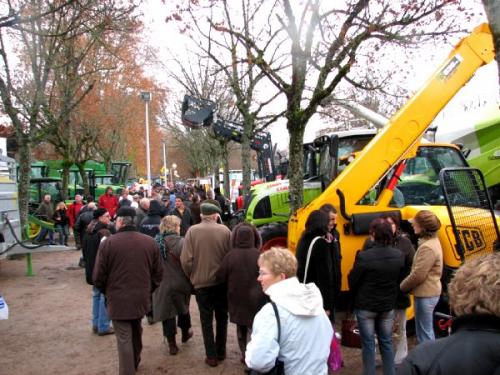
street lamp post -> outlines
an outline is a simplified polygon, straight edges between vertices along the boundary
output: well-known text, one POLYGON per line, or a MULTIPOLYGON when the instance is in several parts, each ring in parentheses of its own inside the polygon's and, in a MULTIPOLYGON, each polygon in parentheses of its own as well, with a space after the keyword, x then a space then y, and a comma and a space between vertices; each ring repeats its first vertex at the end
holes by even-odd
POLYGON ((171 181, 173 187, 174 185, 174 173, 176 173, 176 169, 177 167, 176 163, 174 163, 172 164, 171 173, 171 181))
POLYGON ((167 176, 167 168, 166 151, 166 141, 164 141, 163 144, 163 159, 164 177, 164 183, 166 187, 168 183, 167 176))
POLYGON ((151 100, 152 96, 150 92, 143 91, 142 93, 141 91, 141 98, 145 103, 145 115, 146 137, 146 154, 147 172, 148 190, 150 193, 151 187, 151 177, 150 158, 150 154, 149 131, 149 103, 151 100))

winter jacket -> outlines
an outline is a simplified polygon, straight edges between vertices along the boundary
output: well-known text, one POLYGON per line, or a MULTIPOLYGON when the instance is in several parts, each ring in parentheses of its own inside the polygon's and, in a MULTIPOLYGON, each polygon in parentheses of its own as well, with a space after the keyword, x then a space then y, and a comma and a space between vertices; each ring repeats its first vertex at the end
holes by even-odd
POLYGON ((111 236, 111 232, 107 225, 102 223, 97 220, 93 220, 88 226, 83 237, 82 249, 83 255, 85 262, 85 270, 86 280, 88 284, 93 285, 92 277, 96 258, 99 246, 103 238, 111 236))
POLYGON ((389 246, 386 246, 375 243, 374 246, 358 253, 355 259, 354 265, 348 276, 349 287, 354 296, 354 309, 365 310, 375 312, 384 312, 392 310, 396 307, 396 303, 397 295, 399 290, 398 286, 404 274, 404 258, 401 251, 389 246))
POLYGON ((190 279, 195 289, 213 286, 221 283, 216 277, 216 273, 222 264, 223 259, 230 249, 230 241, 231 231, 224 225, 218 224, 209 217, 205 217, 200 224, 191 226, 186 234, 181 257, 181 262, 183 270, 190 279))
POLYGON ((181 220, 181 224, 180 235, 184 237, 186 233, 190 226, 194 224, 194 221, 192 217, 191 212, 186 206, 182 214, 181 213, 177 208, 174 208, 171 214, 176 216, 180 218, 181 220))
POLYGON ((136 210, 136 215, 134 219, 134 222, 137 228, 139 228, 143 220, 147 215, 147 211, 146 211, 139 205, 138 209, 137 207, 136 210))
POLYGON ((75 226, 75 230, 80 233, 81 233, 83 240, 83 235, 85 232, 87 227, 93 219, 94 210, 87 210, 83 211, 83 209, 82 209, 79 214, 76 221, 75 226))
POLYGON ((160 232, 159 228, 161 221, 161 211, 160 204, 155 200, 150 201, 150 207, 146 216, 142 221, 138 231, 149 236, 153 238, 160 232))
POLYGON ((201 222, 201 218, 200 213, 201 215, 201 209, 199 201, 198 203, 192 203, 190 207, 191 215, 193 222, 193 226, 194 224, 198 224, 201 222))
POLYGON ((327 364, 333 332, 331 324, 324 310, 320 290, 313 284, 302 285, 297 278, 293 277, 271 285, 266 291, 272 301, 276 303, 279 314, 281 330, 281 336, 278 343, 278 335, 277 322, 272 304, 268 303, 255 315, 251 338, 246 349, 245 359, 247 366, 260 372, 267 372, 274 366, 276 358, 284 362, 286 375, 324 375, 328 373, 327 364))
MULTIPOLYGON (((403 278, 409 275, 412 266, 413 260, 415 253, 414 247, 412 243, 409 239, 398 232, 394 239, 393 247, 401 251, 404 257, 404 269, 403 278)), ((399 290, 396 303, 396 309, 405 309, 412 305, 408 294, 399 290)), ((363 247, 363 251, 370 247, 373 247, 375 243, 371 239, 367 239, 363 247)))
POLYGON ((94 286, 106 295, 109 318, 113 320, 132 320, 142 318, 151 308, 151 294, 159 285, 162 279, 162 261, 158 247, 154 239, 136 231, 135 226, 121 227, 118 232, 101 243, 98 251, 93 273, 94 286))
POLYGON ((342 275, 341 266, 342 256, 340 240, 340 236, 339 232, 334 228, 331 232, 332 237, 330 244, 332 253, 331 253, 333 265, 333 271, 334 293, 334 298, 339 298, 341 291, 342 279, 342 275))
POLYGON ((481 315, 465 315, 453 319, 451 336, 432 341, 424 342, 413 349, 397 369, 397 375, 445 375, 449 374, 470 375, 500 375, 500 318, 492 315, 481 315))
POLYGON ((416 297, 431 297, 440 296, 441 292, 441 278, 443 267, 443 257, 441 245, 437 236, 431 238, 423 239, 419 242, 419 246, 415 254, 410 274, 402 281, 400 287, 402 291, 411 293, 416 297))
POLYGON ((260 253, 258 249, 261 247, 261 238, 256 228, 249 224, 245 223, 241 223, 234 227, 231 236, 231 249, 227 255, 223 259, 222 265, 217 273, 217 278, 222 282, 227 282, 228 294, 227 292, 230 322, 240 325, 251 327, 253 322, 254 317, 266 302, 266 298, 261 286, 257 280, 259 268, 257 262, 260 253))
POLYGON ((155 240, 159 247, 162 258, 163 272, 163 277, 160 285, 153 294, 153 317, 155 321, 162 321, 168 319, 174 318, 178 315, 183 315, 189 313, 189 304, 191 293, 191 283, 183 271, 180 262, 180 257, 183 245, 184 239, 175 233, 166 232, 156 235, 155 240))
POLYGON ((77 216, 83 206, 83 203, 76 203, 76 201, 75 200, 68 208, 67 214, 69 221, 69 225, 72 229, 75 225, 77 216))
POLYGON ((98 203, 98 207, 101 208, 105 208, 109 213, 112 218, 114 217, 119 205, 118 197, 113 194, 109 195, 108 194, 104 194, 99 197, 98 203))
POLYGON ((40 219, 49 222, 53 222, 54 209, 53 208, 51 203, 48 203, 44 201, 42 201, 37 209, 35 213, 35 216, 40 219))
POLYGON ((53 217, 53 221, 56 226, 60 226, 63 227, 69 224, 69 220, 67 214, 67 210, 65 209, 57 209, 59 210, 55 210, 53 217))
MULTIPOLYGON (((314 283, 319 289, 322 295, 324 310, 334 311, 335 285, 335 273, 333 263, 333 256, 332 247, 322 235, 315 243, 311 252, 307 275, 306 283, 314 283)), ((305 235, 301 238, 297 247, 296 255, 298 264, 297 275, 299 281, 304 282, 305 269, 308 250, 311 243, 321 233, 311 233, 305 235)))

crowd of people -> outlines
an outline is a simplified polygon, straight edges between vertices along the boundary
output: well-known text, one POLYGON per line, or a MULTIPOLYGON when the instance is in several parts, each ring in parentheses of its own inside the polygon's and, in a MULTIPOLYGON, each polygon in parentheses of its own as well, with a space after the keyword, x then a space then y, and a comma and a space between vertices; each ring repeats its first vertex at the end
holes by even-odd
MULTIPOLYGON (((193 335, 190 312, 191 295, 194 295, 199 312, 206 364, 214 368, 226 359, 228 321, 235 324, 241 360, 247 373, 262 374, 277 367, 287 375, 326 374, 341 290, 341 248, 336 224, 337 210, 328 203, 309 215, 295 255, 286 249, 276 248, 260 253, 262 243, 257 227, 241 222, 231 230, 223 224, 224 209, 215 194, 200 194, 190 191, 177 192, 155 191, 151 197, 132 194, 125 188, 118 197, 110 190, 95 203, 91 198, 84 204, 78 195, 69 209, 59 203, 51 213, 49 195, 40 211, 52 217, 62 245, 67 243, 68 231, 60 228, 65 225, 73 228, 77 245, 82 247, 82 264, 85 268, 86 281, 92 286, 92 331, 98 335, 116 334, 120 374, 134 374, 141 360, 142 340, 142 317, 147 316, 150 324, 161 322, 164 342, 170 355, 178 354, 177 327, 181 333, 181 342, 186 343, 193 335)), ((437 233, 442 223, 431 211, 421 210, 410 221, 418 241, 417 248, 400 229, 399 216, 392 213, 384 214, 370 222, 369 237, 357 254, 352 269, 347 277, 362 347, 363 375, 374 375, 376 371, 376 342, 380 349, 383 375, 404 374, 439 374, 461 372, 465 374, 496 374, 500 367, 500 278, 498 272, 499 253, 467 262, 457 272, 449 287, 450 305, 457 317, 453 322, 453 336, 435 342, 433 323, 435 307, 440 297, 443 257, 437 233), (411 304, 410 294, 413 298, 417 345, 409 354, 406 336, 406 313, 411 304), (449 354, 450 348, 465 344, 481 356, 449 354)))

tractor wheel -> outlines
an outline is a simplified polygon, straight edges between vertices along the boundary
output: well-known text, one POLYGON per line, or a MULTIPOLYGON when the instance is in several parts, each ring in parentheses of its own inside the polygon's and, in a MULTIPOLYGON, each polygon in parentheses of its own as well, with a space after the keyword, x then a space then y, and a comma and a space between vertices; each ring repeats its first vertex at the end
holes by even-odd
POLYGON ((287 247, 287 224, 280 224, 272 223, 274 224, 265 225, 259 228, 259 230, 262 240, 262 245, 261 252, 268 250, 272 247, 287 247))
POLYGON ((26 229, 27 234, 29 239, 32 239, 37 237, 41 231, 41 226, 33 222, 28 222, 26 229))

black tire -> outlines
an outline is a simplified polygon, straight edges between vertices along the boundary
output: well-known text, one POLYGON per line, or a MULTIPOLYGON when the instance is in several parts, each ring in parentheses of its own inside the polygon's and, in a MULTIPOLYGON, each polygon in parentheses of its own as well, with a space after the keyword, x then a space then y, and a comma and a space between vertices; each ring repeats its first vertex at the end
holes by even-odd
POLYGON ((265 225, 259 228, 259 232, 261 236, 262 240, 262 246, 261 251, 265 251, 275 246, 282 247, 287 247, 287 225, 283 223, 274 223, 272 224, 265 225))

